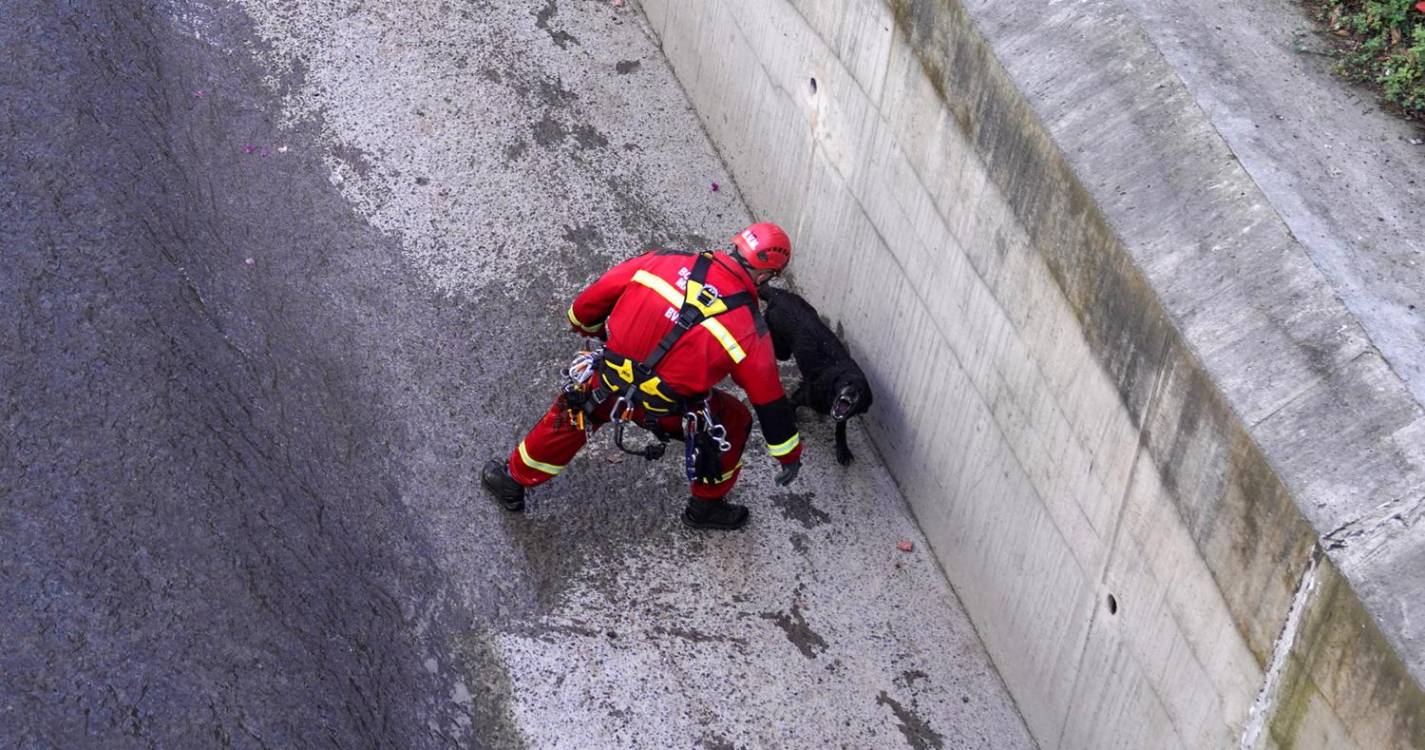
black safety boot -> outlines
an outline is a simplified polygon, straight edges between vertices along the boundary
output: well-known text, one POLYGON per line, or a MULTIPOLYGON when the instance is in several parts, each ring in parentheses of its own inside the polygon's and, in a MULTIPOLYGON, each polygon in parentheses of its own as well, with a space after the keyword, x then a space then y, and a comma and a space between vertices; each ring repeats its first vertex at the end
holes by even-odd
POLYGON ((492 459, 483 466, 481 477, 482 483, 495 499, 507 510, 514 512, 523 512, 525 508, 524 493, 526 489, 510 476, 505 462, 497 459, 492 459))
POLYGON ((691 497, 682 516, 683 523, 694 529, 735 530, 741 528, 747 521, 749 514, 746 507, 721 500, 706 500, 691 497))

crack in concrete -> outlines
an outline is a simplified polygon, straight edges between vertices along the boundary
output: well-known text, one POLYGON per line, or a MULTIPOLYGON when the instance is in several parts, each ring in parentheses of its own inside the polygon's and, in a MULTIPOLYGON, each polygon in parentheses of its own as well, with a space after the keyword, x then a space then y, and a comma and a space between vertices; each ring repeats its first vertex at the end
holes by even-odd
POLYGON ((1249 710, 1249 719, 1243 731, 1238 750, 1256 750, 1260 745, 1262 733, 1275 713, 1281 683, 1303 620, 1303 616, 1315 589, 1318 567, 1325 554, 1319 546, 1314 548, 1310 559, 1302 575, 1281 633, 1276 642, 1261 689, 1249 710))
POLYGON ((1326 551, 1342 550, 1363 543, 1380 542, 1391 537, 1394 532, 1411 528, 1425 516, 1425 496, 1415 498, 1400 498, 1381 504, 1372 511, 1360 517, 1344 523, 1322 536, 1326 551))

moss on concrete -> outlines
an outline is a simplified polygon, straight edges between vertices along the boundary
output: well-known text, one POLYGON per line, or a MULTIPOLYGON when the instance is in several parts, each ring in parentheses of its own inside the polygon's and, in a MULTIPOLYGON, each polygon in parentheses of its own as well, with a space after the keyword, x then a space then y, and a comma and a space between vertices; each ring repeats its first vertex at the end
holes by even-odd
POLYGON ((1293 649, 1275 715, 1268 728, 1274 740, 1287 748, 1307 739, 1300 736, 1315 695, 1328 705, 1359 748, 1425 748, 1425 694, 1413 679, 1337 569, 1328 561, 1323 562, 1319 572, 1318 589, 1306 614, 1301 633, 1293 649))

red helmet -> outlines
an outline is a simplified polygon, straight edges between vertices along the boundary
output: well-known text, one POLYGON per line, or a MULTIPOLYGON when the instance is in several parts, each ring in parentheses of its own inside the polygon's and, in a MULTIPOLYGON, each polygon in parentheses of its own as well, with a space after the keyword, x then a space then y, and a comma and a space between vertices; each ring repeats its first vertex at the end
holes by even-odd
POLYGON ((741 260, 751 270, 770 270, 780 274, 791 260, 791 244, 788 235, 776 224, 765 222, 753 224, 732 237, 732 241, 741 260))

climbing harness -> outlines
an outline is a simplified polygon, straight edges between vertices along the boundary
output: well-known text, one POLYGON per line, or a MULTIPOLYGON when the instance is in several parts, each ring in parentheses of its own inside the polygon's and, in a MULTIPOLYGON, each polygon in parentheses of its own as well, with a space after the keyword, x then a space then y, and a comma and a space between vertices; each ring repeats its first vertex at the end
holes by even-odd
MULTIPOLYGON (((706 282, 707 273, 715 259, 711 252, 698 254, 686 281, 686 290, 672 327, 662 338, 643 363, 604 348, 593 359, 594 377, 586 399, 596 407, 611 398, 616 398, 609 418, 614 422, 614 443, 624 452, 654 460, 662 458, 669 436, 657 428, 657 421, 664 416, 682 413, 683 438, 685 443, 685 469, 690 481, 714 484, 721 480, 720 454, 732 448, 726 437, 726 428, 713 418, 710 399, 707 395, 689 398, 673 392, 654 371, 663 358, 683 336, 695 326, 705 324, 730 353, 742 351, 723 326, 708 322, 732 310, 753 304, 753 296, 746 291, 724 296, 706 282), (641 409, 644 417, 639 425, 653 433, 659 442, 631 449, 623 443, 623 433, 634 412, 641 409)), ((668 295, 677 294, 666 281, 655 277, 645 282, 657 289, 661 285, 669 285, 668 295)), ((568 376, 573 379, 576 368, 572 364, 568 376)))

